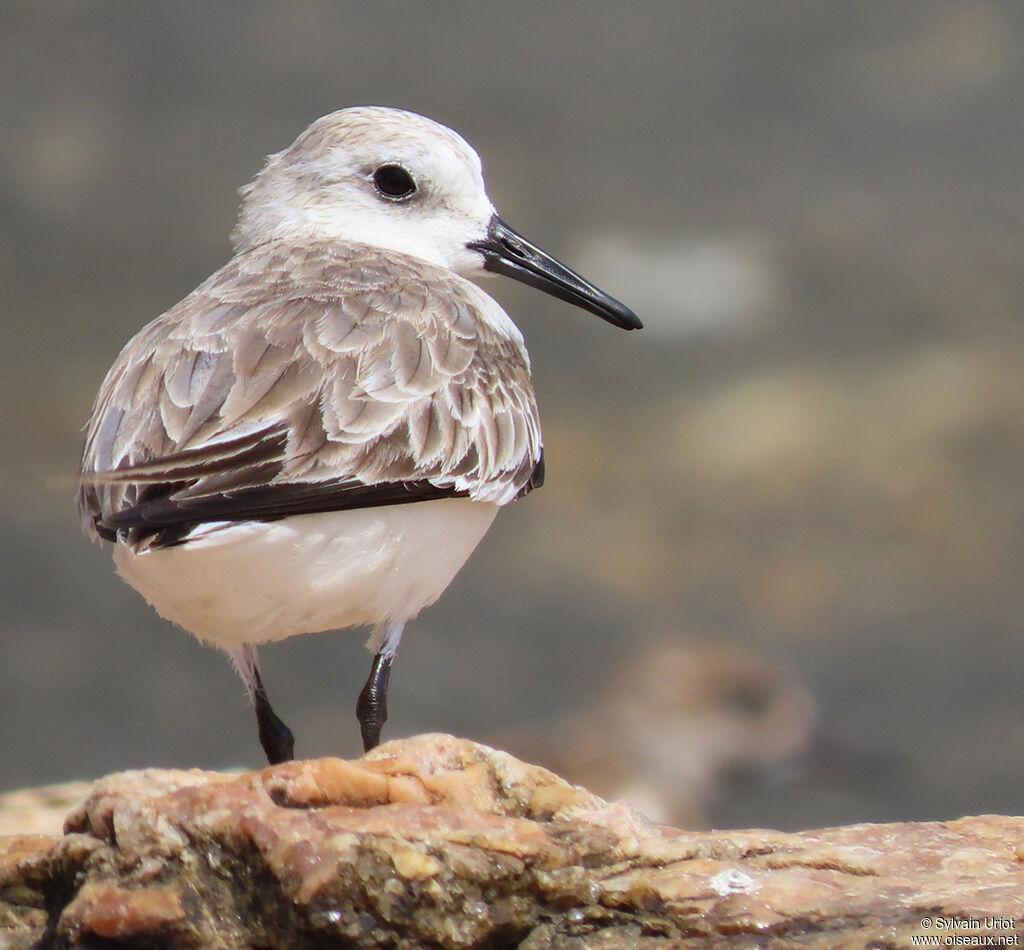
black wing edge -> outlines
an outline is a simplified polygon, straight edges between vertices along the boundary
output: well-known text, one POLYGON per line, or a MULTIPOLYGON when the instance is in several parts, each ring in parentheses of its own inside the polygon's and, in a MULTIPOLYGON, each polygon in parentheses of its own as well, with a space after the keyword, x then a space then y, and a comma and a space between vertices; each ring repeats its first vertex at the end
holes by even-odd
POLYGON ((447 498, 468 497, 469 492, 450 486, 438 486, 423 480, 371 485, 329 485, 321 483, 302 483, 260 486, 193 498, 173 498, 171 493, 183 485, 164 486, 172 490, 161 497, 143 501, 135 506, 95 520, 96 532, 109 541, 126 540, 133 544, 147 542, 150 547, 167 547, 179 544, 199 525, 214 522, 276 521, 290 516, 405 504, 447 498))
POLYGON ((541 453, 533 469, 529 480, 516 495, 516 499, 521 498, 528 494, 532 491, 543 486, 545 478, 545 463, 542 448, 541 453))
MULTIPOLYGON (((216 522, 273 521, 296 515, 379 507, 469 496, 468 490, 436 485, 424 479, 368 485, 360 484, 299 483, 256 486, 195 497, 174 498, 175 493, 188 487, 186 482, 145 485, 136 505, 104 517, 97 515, 94 519, 95 530, 100 537, 109 541, 125 540, 133 544, 147 543, 152 548, 170 547, 182 543, 195 528, 202 524, 216 522)), ((545 471, 543 452, 531 472, 531 477, 515 497, 520 498, 543 484, 545 471)))

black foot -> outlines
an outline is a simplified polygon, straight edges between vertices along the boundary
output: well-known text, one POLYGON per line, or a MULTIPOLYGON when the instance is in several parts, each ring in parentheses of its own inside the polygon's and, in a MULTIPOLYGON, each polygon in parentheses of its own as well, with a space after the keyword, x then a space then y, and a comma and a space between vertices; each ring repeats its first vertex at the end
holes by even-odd
POLYGON ((359 696, 356 709, 365 753, 379 745, 381 730, 387 719, 387 693, 391 666, 394 658, 394 654, 383 654, 378 652, 374 658, 369 676, 359 696))
POLYGON ((268 761, 272 765, 294 759, 294 738, 292 732, 276 714, 269 701, 258 672, 255 672, 255 687, 253 694, 257 719, 259 739, 268 761))

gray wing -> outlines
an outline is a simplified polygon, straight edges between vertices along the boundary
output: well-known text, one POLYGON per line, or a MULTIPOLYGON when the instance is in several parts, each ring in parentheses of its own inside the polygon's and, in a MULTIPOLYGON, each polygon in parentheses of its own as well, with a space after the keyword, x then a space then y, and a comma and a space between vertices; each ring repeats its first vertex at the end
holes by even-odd
POLYGON ((505 504, 540 483, 542 450, 538 416, 522 340, 495 303, 473 285, 426 263, 357 246, 271 244, 239 256, 129 341, 103 383, 87 431, 78 501, 85 529, 96 536, 159 544, 177 543, 197 524, 212 521, 267 520, 291 514, 459 496, 505 504))

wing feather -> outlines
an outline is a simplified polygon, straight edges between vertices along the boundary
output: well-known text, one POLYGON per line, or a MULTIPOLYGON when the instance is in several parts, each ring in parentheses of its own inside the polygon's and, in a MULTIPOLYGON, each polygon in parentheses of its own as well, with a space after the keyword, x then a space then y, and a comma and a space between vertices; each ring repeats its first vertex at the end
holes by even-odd
POLYGON ((87 431, 78 504, 87 530, 103 537, 117 536, 138 544, 177 544, 202 521, 266 519, 301 512, 397 503, 457 495, 505 504, 534 486, 542 451, 539 425, 522 338, 495 303, 471 284, 425 262, 395 255, 385 260, 373 247, 272 243, 241 254, 179 304, 147 326, 125 347, 101 388, 87 431))

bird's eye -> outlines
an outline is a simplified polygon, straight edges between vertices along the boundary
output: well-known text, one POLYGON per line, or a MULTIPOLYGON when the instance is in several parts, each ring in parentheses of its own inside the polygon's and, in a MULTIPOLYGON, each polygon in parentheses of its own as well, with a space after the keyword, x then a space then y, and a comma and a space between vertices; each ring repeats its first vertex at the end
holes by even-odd
POLYGON ((374 185, 380 195, 391 200, 403 200, 412 196, 417 190, 416 183, 408 171, 400 165, 394 164, 386 164, 377 168, 373 174, 374 185))

